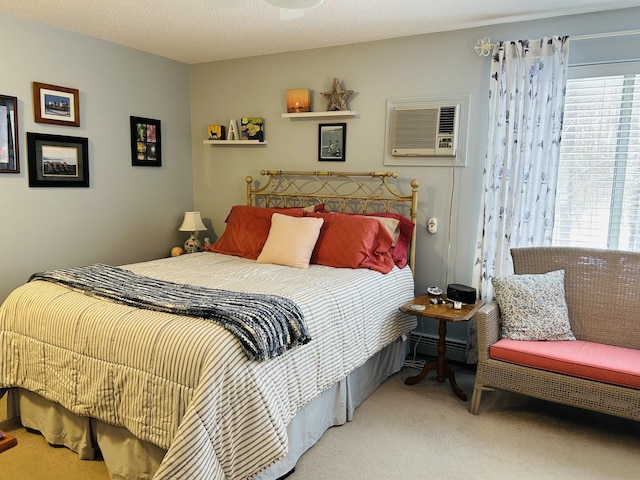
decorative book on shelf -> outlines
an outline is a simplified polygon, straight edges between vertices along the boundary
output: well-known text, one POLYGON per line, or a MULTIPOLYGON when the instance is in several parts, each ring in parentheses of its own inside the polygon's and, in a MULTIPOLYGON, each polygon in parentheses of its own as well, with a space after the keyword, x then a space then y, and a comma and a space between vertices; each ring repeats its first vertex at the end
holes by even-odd
POLYGON ((222 125, 209 125, 207 131, 207 136, 208 140, 225 140, 225 127, 222 125))
POLYGON ((307 112, 311 111, 311 93, 310 89, 302 88, 300 89, 288 89, 286 93, 287 113, 296 113, 307 112))
POLYGON ((241 123, 240 132, 241 140, 256 140, 260 142, 264 142, 264 117, 241 117, 241 123))

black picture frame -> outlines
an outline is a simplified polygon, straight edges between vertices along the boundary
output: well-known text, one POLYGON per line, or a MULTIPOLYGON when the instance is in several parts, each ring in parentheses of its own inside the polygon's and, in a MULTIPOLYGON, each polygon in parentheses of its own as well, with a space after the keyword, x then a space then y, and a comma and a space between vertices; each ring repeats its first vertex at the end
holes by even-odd
POLYGON ((27 132, 29 187, 89 187, 89 167, 88 138, 78 137, 44 134, 27 132))
POLYGON ((159 167, 162 165, 161 144, 161 121, 144 117, 130 116, 130 122, 131 144, 132 166, 146 166, 159 167))
POLYGON ((319 124, 318 137, 318 161, 346 161, 346 133, 347 123, 332 123, 330 124, 319 124))
POLYGON ((17 97, 0 95, 0 173, 20 173, 19 151, 18 130, 18 110, 17 97))

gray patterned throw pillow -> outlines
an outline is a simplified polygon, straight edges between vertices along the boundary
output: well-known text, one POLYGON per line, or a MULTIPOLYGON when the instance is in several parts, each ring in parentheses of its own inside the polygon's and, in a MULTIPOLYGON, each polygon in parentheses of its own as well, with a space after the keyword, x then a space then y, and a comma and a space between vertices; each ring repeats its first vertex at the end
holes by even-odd
POLYGON ((568 310, 565 298, 564 279, 564 269, 542 274, 527 274, 495 277, 492 281, 496 297, 502 316, 502 337, 514 340, 575 340, 568 318, 568 310))

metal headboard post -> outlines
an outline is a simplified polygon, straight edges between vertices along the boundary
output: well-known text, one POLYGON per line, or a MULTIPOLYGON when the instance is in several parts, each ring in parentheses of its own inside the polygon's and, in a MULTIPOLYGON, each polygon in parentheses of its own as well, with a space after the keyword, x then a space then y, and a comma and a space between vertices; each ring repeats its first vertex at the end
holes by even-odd
MULTIPOLYGON (((246 205, 290 207, 303 207, 318 203, 330 204, 332 210, 354 213, 379 212, 395 212, 409 217, 415 224, 417 217, 417 198, 419 183, 415 178, 411 180, 411 194, 400 194, 388 183, 390 178, 397 179, 397 172, 341 172, 262 170, 261 175, 269 176, 263 186, 254 186, 252 176, 246 177, 246 205)), ((412 269, 415 263, 416 228, 414 228, 409 254, 408 262, 412 269)))

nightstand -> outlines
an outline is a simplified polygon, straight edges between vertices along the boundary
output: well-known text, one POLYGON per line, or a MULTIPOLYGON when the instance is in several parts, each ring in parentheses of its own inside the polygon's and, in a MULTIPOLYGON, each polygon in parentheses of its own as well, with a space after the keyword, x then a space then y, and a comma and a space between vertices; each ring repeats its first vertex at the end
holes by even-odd
POLYGON ((424 293, 402 306, 400 310, 405 313, 412 315, 439 320, 438 333, 439 337, 437 355, 437 359, 426 363, 421 372, 417 375, 406 379, 404 384, 413 385, 424 379, 429 372, 436 370, 438 382, 442 383, 447 377, 454 392, 461 400, 466 401, 468 396, 456 385, 454 373, 448 364, 446 358, 446 322, 457 322, 470 320, 484 304, 481 300, 473 304, 463 304, 461 309, 454 309, 451 303, 439 304, 432 304, 430 299, 439 298, 424 293))

